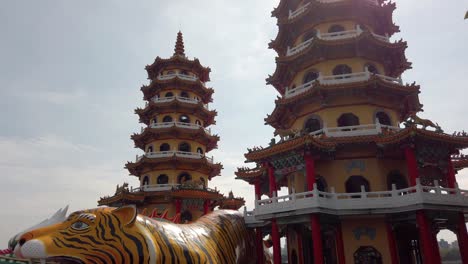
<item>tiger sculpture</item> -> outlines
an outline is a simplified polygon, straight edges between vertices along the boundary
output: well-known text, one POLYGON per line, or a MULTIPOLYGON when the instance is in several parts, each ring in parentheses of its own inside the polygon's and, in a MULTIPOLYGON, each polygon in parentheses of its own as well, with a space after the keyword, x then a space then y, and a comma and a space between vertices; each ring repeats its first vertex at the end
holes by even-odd
POLYGON ((196 263, 229 264, 233 263, 252 264, 256 262, 256 253, 253 233, 246 228, 243 218, 239 212, 228 210, 215 211, 202 217, 194 223, 182 225, 163 220, 156 220, 138 214, 135 206, 125 206, 118 208, 105 207, 74 212, 64 221, 27 232, 20 236, 14 250, 16 257, 39 260, 43 263, 49 262, 62 263, 130 264, 157 263, 196 263))

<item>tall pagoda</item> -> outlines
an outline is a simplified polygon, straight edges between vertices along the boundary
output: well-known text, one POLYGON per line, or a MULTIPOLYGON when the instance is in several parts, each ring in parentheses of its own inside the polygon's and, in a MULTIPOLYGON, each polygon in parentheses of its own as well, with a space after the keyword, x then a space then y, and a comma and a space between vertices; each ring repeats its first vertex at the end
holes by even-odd
POLYGON ((446 134, 437 124, 415 115, 423 109, 419 99, 420 87, 415 84, 404 84, 400 75, 412 66, 405 57, 406 41, 391 41, 391 36, 399 30, 391 18, 396 4, 382 0, 280 0, 279 5, 271 14, 278 19, 279 33, 269 46, 277 52, 276 71, 266 79, 279 93, 273 112, 264 121, 275 129, 275 136, 268 146, 249 149, 245 161, 256 165, 236 170, 237 178, 255 186, 255 209, 244 214, 248 225, 256 228, 258 246, 268 233, 272 237, 274 264, 281 264, 280 237, 286 237, 288 263, 341 263, 441 263, 436 236, 441 229, 449 229, 457 235, 463 262, 468 263, 468 237, 465 223, 468 212, 468 191, 458 189, 455 173, 468 166, 467 158, 459 153, 468 146, 468 136, 464 133, 446 134), (288 195, 278 196, 277 192, 282 188, 287 189, 288 195))
POLYGON ((168 59, 156 58, 153 64, 145 67, 151 84, 141 87, 146 103, 145 109, 138 108, 134 111, 145 126, 140 133, 131 136, 135 146, 146 153, 136 157, 135 162, 128 162, 125 167, 131 175, 138 177, 141 186, 134 188, 127 185, 117 186, 115 195, 102 198, 98 201, 98 205, 119 206, 127 204, 135 204, 140 212, 155 217, 161 217, 183 223, 194 221, 201 216, 210 212, 216 207, 224 209, 239 209, 244 203, 244 199, 234 197, 231 192, 228 197, 224 197, 218 190, 208 188, 209 181, 214 177, 220 175, 222 165, 206 154, 217 147, 219 137, 211 133, 209 126, 215 124, 216 111, 209 109, 208 105, 212 100, 213 89, 205 87, 210 78, 210 69, 201 65, 198 59, 191 60, 185 54, 182 32, 178 32, 173 56, 168 59))

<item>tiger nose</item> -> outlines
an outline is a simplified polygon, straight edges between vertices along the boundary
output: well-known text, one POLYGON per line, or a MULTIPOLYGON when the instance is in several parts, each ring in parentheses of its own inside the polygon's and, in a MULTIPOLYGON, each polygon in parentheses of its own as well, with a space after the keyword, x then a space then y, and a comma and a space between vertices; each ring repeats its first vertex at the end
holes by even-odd
POLYGON ((27 233, 23 235, 22 235, 20 239, 19 240, 19 245, 22 246, 29 240, 31 240, 33 237, 32 233, 27 233))

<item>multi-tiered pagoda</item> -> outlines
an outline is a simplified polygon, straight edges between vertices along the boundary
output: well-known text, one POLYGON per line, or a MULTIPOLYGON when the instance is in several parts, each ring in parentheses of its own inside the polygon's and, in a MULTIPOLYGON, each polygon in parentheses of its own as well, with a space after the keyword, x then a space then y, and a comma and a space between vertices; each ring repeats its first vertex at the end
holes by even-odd
POLYGON ((468 210, 468 192, 458 189, 455 173, 468 165, 467 160, 458 153, 468 146, 468 138, 465 133, 446 134, 436 123, 417 117, 422 108, 419 99, 420 87, 415 84, 404 84, 400 75, 412 65, 405 58, 406 41, 391 41, 391 36, 399 30, 391 18, 396 4, 380 0, 281 0, 278 7, 272 13, 278 20, 279 34, 269 45, 278 53, 275 73, 267 79, 267 83, 273 85, 280 95, 276 101, 274 110, 265 120, 281 139, 272 139, 269 146, 250 149, 245 155, 247 162, 256 164, 255 168, 239 168, 236 174, 239 178, 255 186, 255 209, 246 213, 246 222, 257 229, 257 244, 261 245, 263 236, 271 234, 275 264, 281 264, 280 237, 286 237, 288 263, 411 263, 441 263, 436 236, 441 229, 451 229, 458 237, 463 263, 468 263, 468 238, 464 217, 468 210), (288 195, 278 197, 277 192, 282 188, 288 189, 288 195))
POLYGON ((190 60, 185 54, 182 33, 178 32, 174 55, 168 59, 157 58, 153 64, 146 67, 150 84, 141 88, 146 102, 145 108, 135 110, 141 121, 146 127, 141 129, 141 133, 132 135, 135 146, 145 152, 134 161, 125 164, 130 174, 139 178, 140 186, 136 188, 130 188, 126 185, 117 187, 116 193, 111 197, 100 198, 99 205, 120 206, 126 204, 136 204, 140 212, 156 217, 161 216, 175 221, 184 223, 193 221, 210 212, 217 206, 224 209, 239 209, 244 203, 243 199, 234 197, 231 192, 228 197, 224 197, 220 192, 215 189, 208 188, 208 182, 214 177, 219 175, 222 168, 221 163, 215 163, 212 157, 205 154, 216 148, 219 137, 211 133, 209 126, 215 123, 216 111, 209 109, 208 105, 212 100, 213 89, 205 87, 209 79, 210 68, 201 65, 198 59, 190 60))

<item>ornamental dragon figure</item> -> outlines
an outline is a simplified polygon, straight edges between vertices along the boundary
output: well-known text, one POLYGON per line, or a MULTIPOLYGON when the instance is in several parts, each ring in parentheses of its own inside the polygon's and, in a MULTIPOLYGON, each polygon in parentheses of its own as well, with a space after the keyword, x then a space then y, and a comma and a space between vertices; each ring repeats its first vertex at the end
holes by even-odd
POLYGON ((254 236, 246 227, 242 216, 238 211, 219 210, 204 216, 194 223, 181 225, 162 220, 155 220, 138 214, 135 206, 125 206, 118 208, 103 207, 95 209, 74 212, 63 221, 23 233, 14 244, 14 252, 17 257, 29 259, 36 259, 44 263, 48 262, 69 263, 113 263, 117 264, 150 263, 221 263, 225 264, 236 263, 256 263, 254 236))

